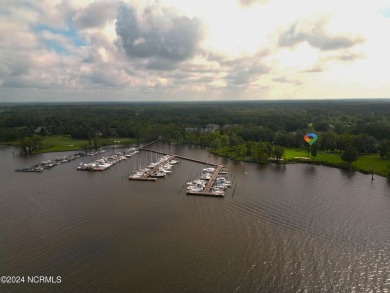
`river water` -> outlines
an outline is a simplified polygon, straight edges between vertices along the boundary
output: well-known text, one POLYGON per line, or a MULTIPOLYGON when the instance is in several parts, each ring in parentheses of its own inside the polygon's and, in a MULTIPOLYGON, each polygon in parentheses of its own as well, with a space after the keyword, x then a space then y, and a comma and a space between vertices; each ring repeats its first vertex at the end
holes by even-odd
POLYGON ((326 167, 301 164, 282 166, 273 164, 265 166, 233 161, 211 155, 204 149, 158 143, 150 147, 157 150, 227 165, 233 185, 222 199, 185 195, 185 182, 198 176, 204 165, 182 160, 169 177, 153 182, 128 181, 127 176, 138 166, 156 159, 156 155, 145 151, 102 172, 76 171, 77 164, 97 158, 84 157, 39 173, 18 173, 14 169, 70 153, 47 153, 25 158, 14 156, 12 147, 0 146, 0 193, 0 275, 15 276, 61 276, 61 284, 0 284, 0 291, 15 292, 23 291, 42 292, 48 291, 133 292, 388 292, 390 284, 390 186, 385 179, 377 176, 373 182, 370 176, 326 167))

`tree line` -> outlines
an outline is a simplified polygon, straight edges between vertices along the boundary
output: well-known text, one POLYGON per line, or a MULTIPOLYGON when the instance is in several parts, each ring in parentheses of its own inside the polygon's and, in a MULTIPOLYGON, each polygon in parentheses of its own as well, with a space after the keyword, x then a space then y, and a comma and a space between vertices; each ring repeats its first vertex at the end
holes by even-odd
POLYGON ((0 142, 19 141, 20 145, 30 143, 39 148, 39 137, 50 135, 69 135, 74 138, 93 140, 96 137, 131 137, 140 142, 147 141, 161 137, 176 143, 188 143, 208 147, 216 153, 238 159, 250 157, 259 162, 264 161, 264 153, 269 157, 278 158, 271 148, 284 147, 305 148, 303 137, 306 132, 313 131, 320 137, 316 143, 317 149, 327 152, 344 152, 352 148, 359 154, 376 153, 384 159, 390 159, 390 101, 374 101, 289 101, 267 102, 153 103, 80 104, 57 104, 13 105, 0 108, 0 142), (210 133, 204 130, 206 124, 215 124, 219 126, 218 130, 210 133), (312 123, 312 127, 307 126, 312 123))

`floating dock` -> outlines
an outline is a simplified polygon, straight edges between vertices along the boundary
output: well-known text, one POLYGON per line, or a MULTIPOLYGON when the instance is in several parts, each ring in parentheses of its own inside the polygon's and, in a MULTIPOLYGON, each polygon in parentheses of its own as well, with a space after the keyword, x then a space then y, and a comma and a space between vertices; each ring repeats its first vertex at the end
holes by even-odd
POLYGON ((202 191, 195 191, 187 190, 187 195, 205 196, 212 197, 224 197, 224 193, 220 192, 212 191, 214 185, 218 176, 223 174, 227 174, 227 171, 224 165, 217 164, 208 162, 179 155, 175 155, 169 154, 159 151, 149 149, 144 146, 138 148, 141 150, 152 152, 159 154, 165 155, 169 157, 168 161, 163 162, 149 171, 146 172, 144 176, 134 177, 130 176, 129 179, 133 180, 150 181, 154 181, 157 179, 150 176, 162 165, 167 163, 175 158, 186 160, 194 162, 211 166, 215 168, 207 184, 202 191))
POLYGON ((211 189, 214 184, 216 179, 220 173, 221 169, 225 166, 221 165, 217 165, 217 166, 209 181, 203 191, 187 191, 187 194, 190 195, 206 196, 217 197, 224 197, 224 195, 222 194, 217 194, 212 192, 211 189))
MULTIPOLYGON (((225 170, 225 166, 200 160, 187 157, 178 155, 170 155, 166 153, 149 149, 145 148, 146 147, 141 147, 140 150, 142 150, 157 153, 159 154, 172 156, 172 159, 175 158, 186 160, 194 162, 208 165, 216 167, 215 168, 215 170, 212 175, 204 190, 200 191, 188 191, 187 189, 187 195, 207 196, 212 197, 224 197, 224 195, 222 194, 211 191, 212 188, 219 174, 227 174, 227 171, 225 170)), ((143 179, 138 179, 141 180, 143 179)))
POLYGON ((166 164, 167 164, 175 158, 175 156, 169 155, 168 156, 168 157, 160 162, 152 168, 151 168, 146 171, 145 171, 143 175, 138 177, 139 176, 133 176, 133 175, 129 177, 129 180, 148 181, 155 181, 158 179, 153 177, 152 178, 152 174, 157 171, 160 167, 165 165, 166 164))
POLYGON ((14 171, 19 172, 35 172, 39 173, 44 171, 43 170, 42 168, 38 168, 26 167, 27 168, 17 169, 14 171))

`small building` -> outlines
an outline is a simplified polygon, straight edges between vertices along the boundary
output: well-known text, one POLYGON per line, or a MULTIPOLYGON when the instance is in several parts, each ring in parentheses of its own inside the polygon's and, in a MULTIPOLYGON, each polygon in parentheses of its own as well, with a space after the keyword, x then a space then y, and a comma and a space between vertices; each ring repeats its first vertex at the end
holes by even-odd
POLYGON ((199 130, 198 128, 185 128, 185 131, 188 132, 195 132, 199 130))
POLYGON ((219 129, 220 128, 218 124, 207 124, 205 128, 204 129, 205 132, 213 132, 219 129))
POLYGON ((50 134, 50 131, 44 126, 39 126, 33 131, 37 134, 42 135, 46 135, 50 134))

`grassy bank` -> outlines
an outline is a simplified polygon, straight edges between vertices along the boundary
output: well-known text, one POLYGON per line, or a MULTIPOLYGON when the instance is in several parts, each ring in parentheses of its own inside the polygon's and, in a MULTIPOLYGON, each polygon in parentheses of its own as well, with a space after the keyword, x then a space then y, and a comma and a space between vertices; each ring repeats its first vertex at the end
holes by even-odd
MULTIPOLYGON (((94 145, 93 140, 91 140, 91 144, 89 144, 89 141, 84 139, 75 139, 68 135, 61 135, 57 136, 45 136, 42 141, 42 149, 34 153, 56 152, 63 151, 69 151, 84 150, 84 146, 87 145, 89 149, 93 149, 94 145)), ((112 138, 98 138, 98 146, 103 146, 117 144, 135 144, 137 139, 118 137, 112 138)), ((5 142, 1 144, 7 145, 11 145, 16 146, 20 143, 16 141, 10 142, 5 142)))
MULTIPOLYGON (((314 160, 310 157, 309 161, 307 158, 307 150, 288 148, 284 148, 285 152, 284 155, 284 159, 289 162, 299 162, 319 164, 341 168, 346 168, 349 166, 341 160, 341 153, 327 153, 319 152, 314 160)), ((390 164, 390 160, 385 160, 380 158, 378 154, 371 154, 367 155, 359 156, 357 160, 351 164, 351 168, 355 170, 360 171, 364 173, 370 173, 374 170, 374 173, 382 176, 387 177, 388 171, 388 167, 390 164)))
MULTIPOLYGON (((84 146, 89 144, 88 140, 78 139, 74 139, 70 137, 72 136, 66 135, 61 136, 49 136, 44 138, 42 142, 43 148, 38 152, 53 152, 62 151, 83 150, 84 146)), ((116 138, 100 138, 98 141, 99 145, 104 146, 104 145, 121 144, 132 144, 136 143, 136 139, 128 138, 114 137, 116 138)), ((93 141, 91 141, 91 145, 89 145, 89 148, 93 148, 93 141)))
POLYGON ((84 140, 74 139, 67 135, 63 135, 65 136, 49 136, 44 138, 42 142, 42 149, 38 152, 46 152, 67 151, 78 150, 82 149, 82 145, 88 144, 88 140, 84 140))

